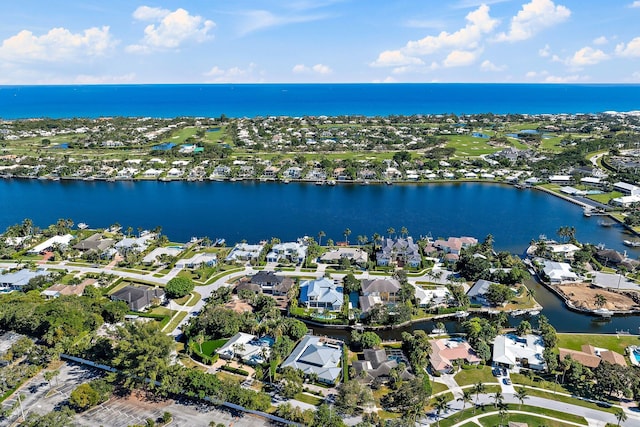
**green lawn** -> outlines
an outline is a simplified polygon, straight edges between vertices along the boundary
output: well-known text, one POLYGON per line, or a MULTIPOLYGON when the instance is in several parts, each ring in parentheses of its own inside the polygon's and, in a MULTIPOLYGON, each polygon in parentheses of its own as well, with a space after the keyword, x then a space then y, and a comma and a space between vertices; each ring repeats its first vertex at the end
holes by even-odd
MULTIPOLYGON (((565 413, 545 408, 541 408, 528 405, 508 404, 509 411, 518 410, 531 413, 531 415, 523 415, 526 417, 534 417, 534 414, 544 415, 584 425, 588 425, 584 417, 578 415, 565 413)), ((449 417, 440 420, 440 427, 450 427, 466 419, 485 413, 490 413, 498 410, 492 405, 485 405, 475 409, 471 407, 449 417)), ((511 414, 510 419, 514 422, 516 414, 511 414)), ((532 426, 538 426, 539 424, 528 422, 532 426)), ((490 424, 482 424, 486 425, 496 426, 500 423, 490 424)), ((540 424, 544 425, 555 426, 550 424, 540 424)), ((555 424, 562 426, 566 424, 555 424)))
POLYGON ((558 334, 558 347, 561 347, 576 350, 580 350, 583 344, 590 344, 596 347, 605 348, 617 352, 621 354, 625 354, 625 349, 630 345, 640 345, 640 337, 627 335, 603 334, 558 334))
POLYGON ((170 332, 174 330, 182 320, 186 317, 188 313, 186 312, 181 312, 174 318, 173 318, 167 326, 165 330, 166 332, 170 332))
POLYGON ((201 299, 201 295, 197 292, 193 291, 191 294, 195 297, 189 301, 187 305, 188 307, 192 307, 196 305, 199 300, 201 299))
POLYGON ((448 388, 445 384, 437 382, 433 382, 431 383, 432 387, 432 394, 434 394, 442 392, 448 390, 448 388))
POLYGON ((321 404, 323 400, 317 397, 302 392, 295 395, 294 398, 295 399, 302 402, 317 406, 321 404))
POLYGON ((472 369, 462 370, 455 375, 455 379, 457 383, 461 386, 467 385, 471 385, 475 384, 479 382, 486 383, 496 383, 498 382, 491 372, 491 367, 487 366, 484 366, 480 369, 472 369))
POLYGON ((455 135, 447 137, 448 141, 446 145, 447 148, 456 148, 455 156, 471 157, 475 157, 486 154, 491 154, 501 150, 499 147, 493 147, 488 144, 489 140, 481 138, 474 137, 470 135, 455 135))
POLYGON ((538 390, 526 389, 529 396, 533 396, 540 397, 575 405, 597 410, 613 413, 616 413, 617 408, 610 406, 605 406, 575 398, 569 396, 559 395, 554 393, 550 391, 546 392, 538 390))
POLYGON ((533 380, 522 374, 511 373, 510 377, 514 384, 520 384, 543 389, 560 392, 566 393, 570 393, 563 385, 557 384, 552 381, 547 381, 537 376, 535 376, 533 380))
MULTIPOLYGON (((210 356, 218 349, 228 342, 228 339, 220 339, 216 340, 212 340, 206 341, 202 343, 202 353, 208 356, 210 356)), ((197 342, 195 345, 198 346, 197 342)))
POLYGON ((569 424, 553 420, 537 417, 531 414, 509 414, 501 420, 500 415, 490 415, 479 419, 479 421, 483 427, 494 427, 500 425, 501 421, 505 423, 510 422, 517 422, 528 423, 528 425, 539 427, 562 427, 573 426, 573 424, 569 424))
POLYGON ((620 192, 616 191, 611 191, 613 192, 598 194, 591 195, 585 196, 588 198, 597 202, 604 204, 608 204, 608 202, 612 199, 624 196, 625 195, 620 192))

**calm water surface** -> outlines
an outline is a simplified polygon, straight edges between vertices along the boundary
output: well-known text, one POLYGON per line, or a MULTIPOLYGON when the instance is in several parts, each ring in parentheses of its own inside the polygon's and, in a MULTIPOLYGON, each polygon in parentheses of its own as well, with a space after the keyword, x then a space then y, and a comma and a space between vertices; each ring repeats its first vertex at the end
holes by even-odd
MULTIPOLYGON (((39 226, 45 226, 61 218, 72 218, 76 223, 84 222, 93 227, 107 227, 117 221, 125 227, 153 228, 159 225, 171 240, 184 242, 194 236, 226 239, 229 244, 245 239, 250 242, 277 237, 285 241, 307 235, 315 237, 320 230, 326 233, 325 241, 330 238, 336 241, 344 239, 343 230, 351 229, 350 242, 357 242, 357 236, 386 235, 389 226, 398 231, 405 226, 413 236, 441 237, 467 235, 482 239, 490 233, 494 236, 496 249, 522 254, 531 240, 544 233, 552 239, 560 226, 575 226, 577 240, 598 244, 624 251, 622 240, 628 237, 621 226, 600 227, 597 217, 583 217, 581 208, 556 197, 534 190, 518 190, 506 185, 469 183, 417 185, 351 185, 321 186, 299 183, 286 184, 254 182, 105 182, 17 180, 0 180, 0 230, 29 217, 39 226)), ((572 313, 564 309, 560 300, 540 285, 534 285, 536 297, 545 308, 543 312, 560 331, 613 331, 623 329, 638 332, 640 319, 635 317, 615 318, 607 323, 592 322, 592 317, 572 313)), ((428 323, 413 327, 432 329, 428 323)), ((631 249, 630 256, 637 257, 640 252, 631 249)))

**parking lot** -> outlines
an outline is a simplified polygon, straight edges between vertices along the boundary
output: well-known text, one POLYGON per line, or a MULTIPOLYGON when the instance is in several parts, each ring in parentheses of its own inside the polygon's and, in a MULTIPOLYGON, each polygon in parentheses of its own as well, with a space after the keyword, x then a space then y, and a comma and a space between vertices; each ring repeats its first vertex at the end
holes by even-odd
MULTIPOLYGON (((76 425, 91 427, 105 426, 116 427, 125 427, 136 424, 144 425, 147 419, 158 420, 166 411, 172 414, 171 426, 207 427, 211 421, 233 427, 267 426, 271 424, 263 418, 219 409, 214 406, 188 401, 178 402, 171 400, 152 401, 145 399, 141 393, 133 393, 126 397, 114 397, 100 405, 76 416, 74 421, 76 425)), ((64 404, 68 399, 71 393, 78 385, 102 376, 103 372, 96 369, 65 362, 59 369, 61 373, 53 379, 51 385, 43 378, 44 370, 21 387, 19 393, 23 396, 22 405, 25 415, 33 412, 43 415, 64 404)), ((13 425, 20 415, 20 409, 16 405, 16 409, 9 419, 0 421, 0 425, 13 425)), ((9 407, 17 402, 17 392, 11 397, 2 404, 9 407)))

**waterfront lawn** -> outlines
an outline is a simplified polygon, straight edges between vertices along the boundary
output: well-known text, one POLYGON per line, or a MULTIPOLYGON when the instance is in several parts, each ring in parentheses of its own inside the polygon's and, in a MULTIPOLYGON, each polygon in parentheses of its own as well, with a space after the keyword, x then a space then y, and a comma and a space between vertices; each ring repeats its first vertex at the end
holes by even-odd
POLYGON ((604 348, 615 351, 621 354, 625 354, 625 349, 630 345, 640 345, 640 337, 629 335, 603 334, 558 334, 558 347, 561 347, 580 351, 583 344, 590 344, 596 347, 604 348))
POLYGON ((480 369, 473 368, 471 369, 463 369, 454 376, 457 383, 461 386, 467 385, 471 385, 475 384, 479 382, 486 383, 498 383, 497 379, 493 375, 490 366, 478 365, 480 369))
POLYGON ((588 198, 594 201, 604 204, 608 204, 608 202, 612 199, 624 196, 624 194, 618 191, 611 191, 613 192, 599 194, 589 195, 585 196, 588 198))

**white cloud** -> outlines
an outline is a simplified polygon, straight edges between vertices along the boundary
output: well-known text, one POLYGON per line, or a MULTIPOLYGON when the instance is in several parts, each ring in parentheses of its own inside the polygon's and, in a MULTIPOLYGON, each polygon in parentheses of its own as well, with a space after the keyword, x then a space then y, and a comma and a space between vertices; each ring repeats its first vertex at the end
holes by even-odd
POLYGON ((277 15, 269 11, 263 10, 252 10, 243 13, 245 19, 241 22, 239 31, 240 35, 246 35, 253 32, 269 28, 291 24, 309 22, 323 19, 327 16, 322 14, 308 15, 277 15))
POLYGON ((637 0, 633 1, 629 6, 629 7, 634 8, 640 8, 640 0, 637 0))
POLYGON ((465 18, 468 22, 464 27, 452 33, 444 31, 436 36, 427 36, 420 40, 408 42, 406 46, 402 49, 403 53, 412 56, 428 55, 444 49, 476 49, 482 39, 483 34, 490 33, 498 25, 498 20, 491 18, 489 14, 489 7, 485 5, 481 5, 478 9, 468 13, 465 18))
POLYGON ((72 33, 66 28, 53 28, 48 33, 38 36, 27 30, 22 30, 17 34, 3 41, 0 47, 0 58, 7 61, 35 61, 52 62, 85 60, 89 57, 93 57, 105 55, 110 52, 117 43, 110 35, 108 25, 100 28, 94 27, 85 30, 81 33, 72 33))
POLYGON ((75 77, 74 82, 76 84, 122 84, 134 82, 136 77, 136 73, 131 73, 123 75, 116 76, 104 75, 86 75, 82 74, 75 77))
POLYGON ((401 51, 397 50, 389 51, 385 51, 379 54, 378 58, 374 62, 369 65, 379 67, 396 67, 408 65, 421 65, 425 63, 421 59, 403 54, 401 51))
POLYGON ((607 44, 609 40, 605 36, 601 36, 593 40, 593 44, 598 45, 603 45, 607 44))
POLYGON ((332 69, 330 67, 323 64, 316 64, 310 67, 303 64, 298 64, 293 67, 292 72, 296 74, 310 73, 314 73, 323 75, 327 75, 332 73, 332 69))
POLYGON ((256 64, 250 63, 247 68, 233 67, 226 69, 221 68, 217 66, 212 67, 212 69, 203 75, 208 78, 208 82, 221 83, 246 83, 263 82, 262 73, 257 70, 256 64))
POLYGON ((640 57, 640 37, 636 37, 626 44, 625 43, 621 43, 616 46, 615 51, 616 55, 624 57, 640 57))
POLYGON ((550 56, 551 52, 550 46, 547 43, 543 48, 538 51, 539 56, 543 57, 547 57, 550 56))
POLYGON ((490 61, 486 60, 482 62, 480 66, 481 70, 486 71, 496 72, 505 70, 507 66, 498 66, 494 64, 490 61))
POLYGON ((525 40, 530 38, 543 29, 560 23, 570 18, 571 12, 567 7, 560 5, 556 5, 550 0, 532 0, 528 3, 523 5, 521 10, 517 14, 511 21, 508 33, 501 33, 496 37, 496 41, 505 41, 509 42, 525 40))
POLYGON ((500 22, 489 15, 489 7, 484 4, 468 13, 465 18, 467 22, 465 26, 453 32, 442 31, 437 35, 430 35, 418 40, 408 42, 404 47, 394 50, 389 50, 381 52, 376 60, 369 65, 376 67, 397 67, 396 72, 406 72, 400 67, 425 65, 420 57, 442 52, 446 53, 446 57, 439 66, 452 67, 469 65, 474 62, 482 51, 481 43, 485 35, 493 31, 500 22))
POLYGON ((594 65, 605 60, 609 59, 609 56, 601 50, 592 48, 588 46, 580 49, 574 53, 574 55, 566 59, 565 62, 568 65, 574 67, 581 67, 587 65, 594 65))
POLYGON ((556 76, 550 75, 545 78, 545 82, 550 83, 568 83, 581 82, 588 81, 590 77, 575 74, 575 75, 560 76, 556 76))
POLYGON ((133 17, 140 21, 150 21, 154 23, 147 26, 144 31, 144 37, 140 43, 128 46, 127 51, 132 53, 141 52, 149 52, 153 50, 164 49, 176 49, 186 42, 202 42, 213 37, 209 32, 215 27, 215 23, 200 16, 194 15, 190 15, 185 9, 179 8, 174 11, 158 8, 154 8, 146 6, 141 6, 133 12, 133 17))
POLYGON ((466 66, 474 63, 477 58, 481 52, 479 51, 472 51, 454 50, 448 54, 444 61, 442 65, 447 68, 454 67, 466 66))

